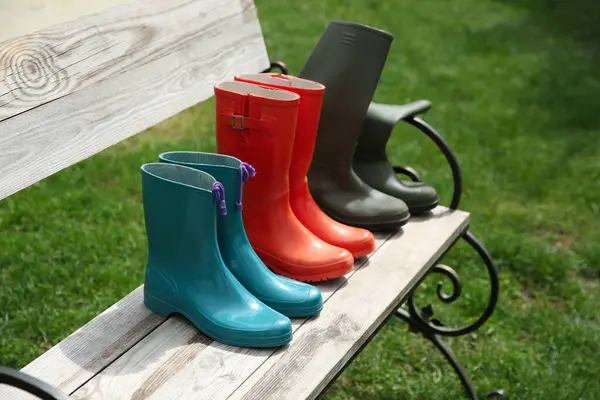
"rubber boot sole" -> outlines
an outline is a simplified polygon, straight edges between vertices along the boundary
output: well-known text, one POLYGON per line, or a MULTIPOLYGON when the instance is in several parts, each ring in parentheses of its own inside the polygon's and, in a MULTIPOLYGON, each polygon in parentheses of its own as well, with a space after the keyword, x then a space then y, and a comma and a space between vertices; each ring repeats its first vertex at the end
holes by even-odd
POLYGON ((439 198, 438 200, 429 204, 425 205, 413 206, 409 206, 409 208, 411 215, 419 215, 427 212, 430 211, 439 205, 439 198))
POLYGON ((364 251, 359 251, 352 253, 352 256, 356 259, 366 256, 374 252, 375 250, 375 244, 372 248, 363 250, 364 251))
POLYGON ((296 280, 309 283, 312 282, 320 282, 327 281, 333 279, 339 278, 352 271, 352 269, 348 270, 344 270, 336 271, 329 273, 320 274, 316 275, 304 276, 290 274, 266 262, 265 263, 274 273, 296 280))
POLYGON ((386 231, 393 230, 400 227, 404 225, 409 221, 411 214, 409 213, 405 216, 396 220, 383 222, 384 223, 365 223, 350 221, 340 217, 336 215, 326 208, 322 208, 323 211, 333 219, 343 224, 357 227, 369 230, 373 232, 386 231))
POLYGON ((305 275, 297 274, 288 272, 289 266, 283 262, 265 252, 260 250, 261 249, 254 248, 255 251, 266 265, 268 267, 276 274, 292 279, 304 282, 318 282, 325 281, 341 277, 353 270, 353 263, 349 268, 346 266, 340 266, 339 268, 319 274, 305 275))
POLYGON ((311 307, 303 308, 299 308, 289 309, 278 308, 277 311, 290 318, 299 318, 312 317, 321 312, 323 308, 323 304, 319 304, 321 305, 311 307))
MULTIPOLYGON (((279 347, 289 343, 292 339, 292 333, 278 336, 274 336, 258 340, 246 341, 242 339, 240 340, 235 340, 215 334, 204 328, 202 329, 198 328, 201 332, 210 338, 221 343, 241 347, 248 347, 252 348, 261 347, 279 347)), ((148 293, 148 292, 144 290, 144 305, 151 311, 165 317, 175 314, 179 314, 183 316, 191 322, 197 327, 198 324, 193 321, 184 311, 177 307, 148 293)))

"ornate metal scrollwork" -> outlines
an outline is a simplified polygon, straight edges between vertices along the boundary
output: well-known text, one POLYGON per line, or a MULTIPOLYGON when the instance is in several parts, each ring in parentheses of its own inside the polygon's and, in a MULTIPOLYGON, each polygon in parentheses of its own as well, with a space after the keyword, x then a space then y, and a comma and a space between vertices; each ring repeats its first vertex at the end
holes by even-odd
POLYGON ((44 400, 67 400, 67 395, 63 393, 59 390, 40 380, 30 375, 24 373, 4 366, 0 366, 0 386, 5 385, 14 387, 33 395, 38 398, 44 400))
POLYGON ((286 64, 282 61, 276 61, 270 63, 270 67, 263 71, 264 72, 271 72, 276 69, 278 69, 279 70, 281 74, 287 75, 288 73, 288 68, 286 64))
MULTIPOLYGON (((486 267, 490 278, 491 286, 489 301, 482 315, 475 322, 459 328, 446 327, 438 320, 433 318, 433 306, 428 305, 419 310, 414 297, 414 293, 410 294, 407 302, 408 312, 422 327, 436 334, 446 336, 459 336, 473 332, 485 323, 493 313, 497 303, 499 292, 499 280, 497 271, 491 256, 482 244, 469 230, 461 236, 479 255, 486 267)), ((438 133, 431 126, 421 119, 415 117, 404 121, 425 133, 436 145, 444 155, 451 169, 453 178, 453 195, 449 209, 457 209, 462 195, 462 173, 456 157, 443 137, 438 133)), ((452 285, 452 290, 450 294, 444 292, 444 282, 438 282, 436 293, 438 298, 445 303, 452 303, 459 299, 462 292, 462 286, 458 274, 451 268, 445 265, 436 264, 429 272, 442 274, 449 279, 452 285)), ((420 176, 413 168, 404 166, 394 166, 394 172, 408 176, 413 181, 421 182, 420 176)))
MULTIPOLYGON (((460 327, 451 327, 445 326, 438 319, 434 318, 433 306, 431 304, 419 309, 415 301, 414 292, 410 294, 407 300, 407 306, 409 315, 421 325, 420 329, 425 329, 435 334, 445 336, 460 336, 473 332, 483 325, 490 317, 493 313, 496 306, 499 294, 499 278, 491 257, 487 251, 471 232, 467 231, 462 237, 480 256, 487 268, 491 284, 491 288, 488 303, 482 315, 473 322, 467 325, 460 327)), ((438 282, 436 290, 437 297, 444 303, 453 303, 460 298, 462 291, 462 285, 459 276, 455 270, 445 265, 438 264, 431 269, 429 273, 440 273, 450 280, 452 286, 452 290, 449 294, 444 291, 444 281, 438 282)))
POLYGON ((439 281, 437 285, 436 292, 437 295, 440 300, 445 303, 451 303, 455 301, 460 297, 462 290, 462 285, 459 277, 455 270, 448 266, 442 264, 438 264, 432 268, 431 273, 440 273, 446 276, 452 283, 452 290, 451 294, 447 294, 444 290, 444 281, 439 281))
MULTIPOLYGON (((461 237, 475 250, 485 264, 490 280, 490 294, 487 306, 483 312, 475 321, 460 327, 453 327, 445 326, 440 320, 435 317, 433 306, 429 304, 419 309, 415 301, 414 290, 409 296, 406 303, 406 309, 401 308, 396 311, 396 316, 409 323, 411 330, 422 334, 439 349, 459 377, 468 397, 475 400, 477 399, 474 387, 465 369, 460 363, 448 345, 443 342, 440 336, 454 337, 472 333, 484 324, 492 315, 496 307, 499 295, 499 276, 490 254, 479 240, 469 231, 465 231, 461 237)), ((438 133, 428 124, 420 118, 413 117, 404 121, 424 132, 436 145, 444 155, 452 171, 453 183, 453 194, 449 209, 457 209, 460 203, 462 192, 462 176, 459 164, 454 154, 442 136, 438 133)), ((453 303, 459 299, 462 293, 462 285, 459 276, 455 270, 448 266, 436 263, 427 274, 440 274, 451 283, 451 291, 446 291, 444 281, 439 281, 436 288, 436 295, 441 302, 449 304, 453 303)), ((413 181, 421 181, 419 174, 412 168, 404 166, 395 166, 394 171, 409 177, 413 181)), ((486 395, 485 398, 507 398, 503 390, 496 390, 486 395)))

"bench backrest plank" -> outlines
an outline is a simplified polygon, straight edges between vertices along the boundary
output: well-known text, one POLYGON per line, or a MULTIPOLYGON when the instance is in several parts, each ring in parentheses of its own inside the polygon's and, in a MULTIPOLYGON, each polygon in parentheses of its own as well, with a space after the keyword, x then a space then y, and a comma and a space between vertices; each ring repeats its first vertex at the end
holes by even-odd
POLYGON ((241 73, 258 72, 268 67, 269 62, 255 9, 251 0, 138 0, 0 44, 0 200, 62 169, 82 160, 212 96, 214 83, 241 73), (34 63, 22 62, 28 54, 40 62, 34 63))
POLYGON ((54 0, 50 1, 30 0, 2 0, 1 5, 2 15, 7 17, 3 19, 0 25, 0 41, 28 34, 55 25, 68 21, 74 20, 82 16, 93 14, 104 10, 110 7, 125 3, 132 0, 54 0))

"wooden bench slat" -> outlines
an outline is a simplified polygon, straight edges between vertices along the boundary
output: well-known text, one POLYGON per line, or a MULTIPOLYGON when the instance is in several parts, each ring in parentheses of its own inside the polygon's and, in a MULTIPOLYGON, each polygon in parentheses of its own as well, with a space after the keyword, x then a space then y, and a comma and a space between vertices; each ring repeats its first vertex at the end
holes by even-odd
MULTIPOLYGON (((162 354, 162 350, 155 347, 165 343, 164 351, 172 351, 178 344, 184 348, 173 359, 178 360, 182 354, 197 353, 203 344, 207 345, 212 342, 186 321, 176 317, 167 319, 151 312, 143 305, 143 286, 140 286, 128 295, 22 369, 22 370, 70 394, 94 377, 82 390, 87 392, 101 377, 96 375, 110 365, 111 369, 126 368, 113 363, 117 358, 120 365, 127 364, 127 360, 131 360, 133 354, 122 354, 137 344, 136 349, 142 346, 155 350, 149 354, 162 354), (172 339, 166 340, 164 334, 146 336, 156 330, 171 335, 172 339), (193 344, 191 348, 187 346, 190 339, 193 344)), ((16 400, 23 400, 33 398, 25 394, 17 395, 15 390, 0 386, 0 399, 8 398, 16 400)), ((335 281, 323 283, 321 287, 324 297, 328 297, 337 287, 335 281)), ((376 238, 376 248, 380 247, 391 234, 378 234, 376 238)), ((123 388, 124 392, 131 395, 140 388, 136 387, 128 392, 123 388)), ((297 319, 293 321, 295 329, 302 320, 297 319)), ((156 357, 153 358, 142 362, 157 362, 156 357)), ((258 350, 237 349, 241 351, 255 352, 258 350)), ((129 370, 138 369, 137 374, 142 373, 135 365, 129 370)), ((215 342, 211 347, 224 346, 215 342)), ((144 355, 145 350, 139 350, 139 354, 144 355)), ((150 389, 154 386, 150 380, 150 389)), ((171 352, 165 359, 170 359, 171 352)), ((365 262, 359 259, 358 263, 365 262)))
MULTIPOLYGON (((143 288, 141 286, 132 292, 26 366, 22 371, 34 376, 68 393, 72 392, 94 376, 118 357, 137 343, 149 333, 166 320, 166 318, 151 312, 143 306, 143 288)), ((27 395, 17 396, 16 391, 0 385, 0 399, 18 399, 33 398, 27 395)))
POLYGON ((57 24, 102 11, 110 7, 124 3, 129 0, 87 0, 84 2, 80 0, 54 0, 51 2, 41 2, 38 0, 22 0, 18 1, 2 1, 2 8, 3 15, 17 16, 19 17, 4 18, 0 27, 0 41, 4 41, 11 38, 28 34, 57 24))
MULTIPOLYGON (((60 170, 82 160, 212 96, 214 83, 231 78, 237 74, 258 72, 268 67, 269 62, 257 17, 251 1, 229 0, 200 0, 194 1, 174 0, 190 17, 183 21, 188 30, 188 36, 180 37, 178 45, 154 48, 155 53, 140 56, 135 65, 128 65, 129 69, 88 87, 76 91, 0 122, 0 200, 60 170)), ((180 10, 173 10, 163 17, 164 23, 178 25, 181 21, 180 10)), ((159 30, 155 37, 162 37, 159 30)))
MULTIPOLYGON (((239 380, 250 374, 259 366, 263 359, 273 353, 273 349, 260 350, 234 347, 215 342, 205 336, 187 321, 181 318, 172 317, 168 320, 107 368, 75 392, 74 397, 83 399, 148 398, 154 395, 158 398, 163 398, 161 393, 172 390, 162 386, 180 372, 184 373, 199 360, 202 365, 200 376, 195 377, 195 385, 205 398, 212 398, 222 391, 224 383, 229 387, 235 384, 239 386, 242 382, 233 381, 234 376, 239 380), (226 373, 221 367, 225 364, 244 369, 245 375, 238 369, 226 373), (219 376, 225 376, 226 382, 222 382, 219 376)), ((343 279, 322 284, 320 288, 325 301, 343 284, 343 279)), ((390 234, 377 234, 376 247, 381 247, 390 234)), ((293 327, 295 331, 307 319, 293 319, 293 327)), ((175 392, 165 398, 178 398, 175 392)), ((358 259, 357 267, 367 261, 358 259)))
MULTIPOLYGON (((0 200, 56 172, 125 139, 213 95, 213 84, 243 73, 256 73, 268 67, 269 60, 252 0, 135 0, 0 44, 0 200)), ((439 207, 428 217, 415 218, 399 232, 377 235, 377 251, 368 258, 356 261, 355 270, 341 279, 319 284, 326 306, 319 317, 293 320, 294 338, 290 345, 279 349, 248 349, 224 345, 209 339, 182 317, 165 318, 149 311, 143 306, 143 287, 138 288, 23 369, 27 372, 80 399, 292 399, 315 398, 403 300, 430 267, 468 226, 469 214, 439 207)), ((33 397, 2 385, 0 399, 24 400, 33 397)), ((91 9, 102 10, 100 2, 94 1, 91 9)), ((108 0, 107 7, 124 1, 108 0)))
MULTIPOLYGON (((294 334, 294 338, 288 349, 279 349, 227 399, 233 400, 266 400, 271 399, 284 400, 315 399, 372 334, 402 302, 427 271, 468 227, 469 214, 461 211, 450 212, 438 206, 434 213, 434 217, 428 219, 414 218, 399 232, 392 237, 374 254, 366 268, 362 268, 350 279, 345 287, 330 298, 321 316, 304 324, 300 330, 294 334)), ((182 398, 193 398, 192 385, 187 385, 188 390, 182 398)))
POLYGON ((216 0, 191 1, 187 0, 136 0, 122 5, 110 8, 100 13, 86 16, 0 43, 0 121, 94 84, 167 55, 183 47, 186 43, 204 35, 208 27, 221 25, 228 20, 235 19, 244 12, 239 0, 220 1, 216 0))
POLYGON ((294 338, 290 346, 281 350, 267 349, 246 349, 229 346, 208 340, 186 321, 178 318, 171 318, 103 371, 75 392, 74 397, 84 399, 145 398, 168 399, 224 399, 228 398, 291 399, 313 398, 341 368, 389 313, 396 308, 411 287, 467 226, 469 214, 459 211, 450 213, 440 206, 429 219, 412 221, 400 232, 384 243, 371 257, 364 266, 342 279, 320 284, 326 303, 323 311, 317 319, 297 319, 293 320, 294 338))

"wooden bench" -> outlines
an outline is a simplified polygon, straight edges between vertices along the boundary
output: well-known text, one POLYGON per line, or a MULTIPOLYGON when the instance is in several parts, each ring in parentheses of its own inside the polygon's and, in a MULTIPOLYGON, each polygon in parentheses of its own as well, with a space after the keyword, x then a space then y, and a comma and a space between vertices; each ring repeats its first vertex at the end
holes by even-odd
MULTIPOLYGON (((213 95, 213 84, 243 73, 256 73, 271 67, 252 0, 110 0, 111 8, 104 9, 94 0, 88 9, 98 13, 66 21, 52 20, 59 24, 0 43, 0 200, 133 135, 213 95)), ((141 286, 25 367, 22 371, 47 383, 76 399, 311 399, 320 395, 393 313, 397 313, 434 342, 445 329, 411 301, 407 310, 399 309, 428 271, 441 272, 454 279, 452 270, 437 263, 460 237, 465 237, 485 259, 494 286, 486 314, 476 322, 480 325, 491 315, 497 296, 497 278, 488 254, 468 232, 469 213, 438 206, 428 217, 414 218, 400 231, 377 235, 377 250, 370 257, 356 261, 356 269, 344 278, 319 284, 324 298, 324 310, 317 318, 293 320, 294 338, 290 345, 279 349, 249 349, 224 345, 207 338, 187 321, 177 316, 166 318, 152 313, 143 306, 141 286)), ((443 150, 451 162, 457 162, 438 134, 417 118, 407 121, 427 133, 443 150)), ((19 399, 31 396, 0 385, 0 399, 19 399)), ((461 376, 472 399, 475 393, 464 372, 461 376)), ((410 169, 397 167, 399 172, 418 178, 410 169)), ((457 163, 453 168, 456 183, 461 181, 457 163)), ((456 209, 460 195, 460 186, 452 204, 456 209)), ((463 333, 477 329, 469 326, 463 333)))

